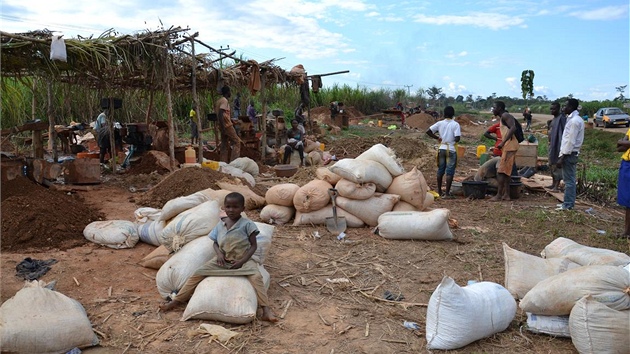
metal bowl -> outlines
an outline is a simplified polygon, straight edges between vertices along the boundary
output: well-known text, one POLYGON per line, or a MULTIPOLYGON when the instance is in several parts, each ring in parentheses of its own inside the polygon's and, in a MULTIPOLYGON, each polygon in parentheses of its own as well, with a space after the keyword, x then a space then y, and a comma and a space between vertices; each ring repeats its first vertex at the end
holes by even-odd
POLYGON ((277 177, 290 177, 294 175, 297 171, 298 170, 298 166, 291 165, 287 164, 283 164, 279 165, 275 165, 274 169, 277 177))

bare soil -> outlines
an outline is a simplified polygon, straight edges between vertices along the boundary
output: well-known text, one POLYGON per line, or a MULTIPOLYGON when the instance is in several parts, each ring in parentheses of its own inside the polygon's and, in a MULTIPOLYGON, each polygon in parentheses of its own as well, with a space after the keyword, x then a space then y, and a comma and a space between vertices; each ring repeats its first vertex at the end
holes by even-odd
MULTIPOLYGON (((340 242, 323 227, 295 227, 287 225, 277 227, 266 266, 272 280, 269 295, 276 315, 287 314, 276 325, 258 321, 244 325, 219 324, 242 334, 225 345, 189 333, 205 321, 180 321, 182 309, 166 313, 157 311, 161 299, 154 284, 157 271, 139 266, 137 262, 153 250, 153 246, 141 243, 132 249, 115 250, 84 242, 70 249, 60 244, 19 243, 5 251, 4 242, 12 243, 12 235, 5 235, 5 204, 13 198, 25 198, 3 184, 1 282, 0 300, 5 301, 22 287, 23 281, 15 276, 15 266, 26 257, 59 260, 41 280, 58 280, 57 290, 81 302, 101 340, 101 346, 85 349, 86 353, 374 353, 427 353, 425 334, 426 306, 432 293, 444 276, 449 276, 462 286, 469 280, 504 282, 503 242, 518 250, 536 255, 556 237, 564 236, 586 245, 629 253, 629 240, 617 238, 623 223, 621 209, 600 207, 581 200, 573 212, 554 212, 556 200, 547 194, 526 192, 517 200, 502 203, 462 198, 436 201, 434 207, 450 208, 455 240, 448 242, 387 240, 375 235, 370 228, 348 229, 347 242, 340 242), (385 301, 384 291, 405 296, 402 302, 385 301), (414 331, 402 327, 405 320, 417 322, 422 330, 414 331), (326 280, 346 277, 350 283, 331 283, 326 280), (5 199, 5 187, 12 196, 5 199), (317 231, 321 238, 312 237, 317 231)), ((220 176, 198 175, 196 169, 183 169, 160 178, 158 174, 110 175, 100 188, 65 196, 103 215, 105 219, 133 220, 133 211, 140 206, 160 206, 170 198, 210 187, 220 176), (129 186, 153 185, 146 193, 130 193, 129 186)), ((391 146, 408 169, 418 166, 431 186, 435 189, 434 142, 414 130, 400 131, 388 136, 385 128, 366 128, 383 130, 383 136, 332 140, 326 144, 338 154, 352 158, 376 142, 391 146)), ((520 308, 507 331, 473 343, 452 353, 577 353, 570 340, 534 334, 522 329, 527 320, 520 308)), ((69 212, 59 215, 54 210, 62 206, 38 208, 32 220, 44 219, 54 235, 58 225, 67 225, 77 219, 86 224, 93 219, 85 213, 69 212)), ((303 184, 314 178, 315 168, 303 168, 292 179, 268 180, 259 183, 259 194, 271 184, 288 181, 303 184)), ((464 179, 479 164, 470 148, 457 167, 457 179, 464 179)), ((15 213, 30 213, 32 205, 40 203, 40 194, 26 194, 33 204, 14 204, 15 213)), ((486 126, 463 125, 464 141, 482 134, 486 126)), ((82 229, 68 228, 63 237, 81 239, 82 229)), ((258 211, 248 211, 249 218, 259 221, 258 211)), ((35 222, 21 224, 25 230, 35 222)))

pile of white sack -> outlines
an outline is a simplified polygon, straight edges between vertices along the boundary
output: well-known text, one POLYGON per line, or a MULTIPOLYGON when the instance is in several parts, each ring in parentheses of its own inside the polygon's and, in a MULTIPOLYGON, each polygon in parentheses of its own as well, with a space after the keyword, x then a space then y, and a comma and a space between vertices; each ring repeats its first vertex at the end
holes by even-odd
MULTIPOLYGON (((304 144, 304 154, 305 162, 304 160, 306 166, 317 166, 322 164, 326 159, 330 159, 332 156, 328 151, 324 151, 320 150, 320 142, 311 140, 307 138, 304 144)), ((289 159, 289 164, 294 165, 299 165, 300 162, 299 157, 299 153, 295 149, 289 159)), ((280 147, 278 151, 282 154, 284 154, 285 148, 287 145, 285 144, 280 147)))
POLYGON ((532 332, 564 337, 570 337, 579 353, 630 353, 630 269, 630 255, 606 249, 585 246, 561 236, 546 246, 542 252, 542 258, 517 251, 504 244, 505 270, 505 286, 513 297, 520 300, 519 307, 527 313, 527 328, 532 332))
POLYGON ((275 185, 268 190, 265 197, 266 205, 260 213, 261 219, 272 224, 285 224, 293 220, 293 225, 324 225, 327 218, 333 216, 331 197, 328 191, 334 187, 338 193, 336 200, 337 214, 344 217, 348 227, 378 226, 380 235, 387 238, 418 239, 448 239, 453 238, 447 224, 449 213, 445 208, 422 213, 430 207, 434 200, 433 194, 429 192, 427 184, 422 173, 415 168, 406 173, 392 150, 381 144, 376 144, 354 159, 348 158, 340 160, 330 167, 321 167, 316 170, 316 179, 302 186, 290 183, 275 185))

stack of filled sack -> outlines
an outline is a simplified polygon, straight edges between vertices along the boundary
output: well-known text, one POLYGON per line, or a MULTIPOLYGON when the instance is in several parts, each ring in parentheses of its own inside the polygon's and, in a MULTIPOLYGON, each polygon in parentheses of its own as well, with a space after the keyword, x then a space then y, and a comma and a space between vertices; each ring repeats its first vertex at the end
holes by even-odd
POLYGON ((528 330, 538 333, 544 333, 556 336, 570 337, 579 353, 630 353, 630 268, 630 255, 610 250, 585 246, 561 236, 546 246, 542 253, 542 258, 514 250, 504 244, 505 268, 505 286, 516 299, 520 299, 519 307, 527 313, 528 330))
POLYGON ((411 171, 406 172, 392 150, 381 144, 376 144, 356 158, 348 158, 340 160, 330 167, 321 167, 316 170, 316 179, 300 187, 296 184, 281 184, 271 187, 267 192, 265 198, 267 204, 261 212, 261 218, 266 222, 278 224, 288 223, 293 218, 293 226, 306 225, 324 225, 327 217, 333 216, 330 190, 334 187, 339 195, 336 199, 337 215, 345 218, 348 227, 378 226, 378 234, 385 238, 400 239, 452 239, 448 224, 449 211, 445 208, 427 211, 434 201, 433 194, 429 192, 426 181, 422 173, 414 167, 411 171))

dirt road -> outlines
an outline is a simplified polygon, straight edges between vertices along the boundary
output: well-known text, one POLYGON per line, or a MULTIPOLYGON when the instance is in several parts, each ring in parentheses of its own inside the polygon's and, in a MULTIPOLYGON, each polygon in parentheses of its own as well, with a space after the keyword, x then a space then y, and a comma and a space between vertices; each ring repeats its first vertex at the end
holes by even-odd
MULTIPOLYGON (((549 114, 532 114, 533 118, 532 119, 532 124, 535 128, 539 128, 542 124, 542 129, 545 129, 547 121, 553 118, 553 116, 549 114)), ((602 130, 615 133, 625 133, 628 129, 624 126, 614 127, 610 128, 598 127, 594 129, 602 130)), ((522 117, 515 116, 519 122, 523 122, 522 117)), ((593 122, 592 118, 589 118, 589 122, 593 122)))

